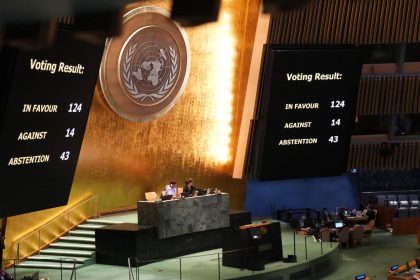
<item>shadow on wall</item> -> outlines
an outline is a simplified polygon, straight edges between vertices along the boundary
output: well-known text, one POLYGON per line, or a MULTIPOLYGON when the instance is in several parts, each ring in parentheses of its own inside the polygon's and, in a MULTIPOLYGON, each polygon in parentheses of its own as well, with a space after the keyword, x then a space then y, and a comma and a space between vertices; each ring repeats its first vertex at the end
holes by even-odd
POLYGON ((253 180, 248 180, 247 184, 246 203, 246 209, 251 212, 253 217, 266 217, 271 216, 271 205, 274 204, 276 209, 287 208, 304 208, 321 209, 325 207, 330 211, 335 211, 336 206, 345 206, 349 209, 359 208, 359 196, 357 183, 351 174, 341 176, 299 179, 271 181, 265 181, 261 182, 253 180))

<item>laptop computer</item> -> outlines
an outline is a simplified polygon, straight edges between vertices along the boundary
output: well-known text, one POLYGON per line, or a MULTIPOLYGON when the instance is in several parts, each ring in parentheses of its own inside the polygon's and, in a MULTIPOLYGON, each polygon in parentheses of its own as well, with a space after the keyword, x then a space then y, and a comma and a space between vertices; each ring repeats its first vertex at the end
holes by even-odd
POLYGON ((207 194, 207 190, 202 189, 198 188, 196 189, 197 191, 197 196, 207 195, 205 194, 207 194))
POLYGON ((390 267, 390 270, 393 271, 397 270, 399 267, 399 265, 394 265, 390 267))
POLYGON ((335 224, 335 228, 339 228, 343 227, 343 223, 342 222, 338 222, 336 223, 335 224))
POLYGON ((172 199, 172 195, 162 195, 161 198, 162 201, 171 200, 172 199))

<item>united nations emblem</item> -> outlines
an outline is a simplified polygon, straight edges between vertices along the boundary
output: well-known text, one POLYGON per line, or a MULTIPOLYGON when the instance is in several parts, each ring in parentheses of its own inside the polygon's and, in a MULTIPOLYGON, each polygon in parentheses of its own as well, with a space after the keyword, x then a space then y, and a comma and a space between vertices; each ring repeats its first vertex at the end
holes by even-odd
POLYGON ((171 20, 166 12, 160 9, 152 7, 142 7, 131 11, 124 16, 123 29, 123 34, 107 41, 100 73, 100 82, 105 98, 113 110, 125 118, 136 121, 144 121, 159 117, 170 110, 175 104, 185 88, 189 75, 190 59, 189 46, 185 32, 176 23, 171 20))

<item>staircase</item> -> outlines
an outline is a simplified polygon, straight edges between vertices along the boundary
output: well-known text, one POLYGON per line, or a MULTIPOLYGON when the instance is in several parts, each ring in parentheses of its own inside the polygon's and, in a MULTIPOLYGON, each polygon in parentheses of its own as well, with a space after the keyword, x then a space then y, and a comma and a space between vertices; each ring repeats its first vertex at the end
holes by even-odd
POLYGON ((61 236, 58 241, 50 244, 48 248, 40 251, 38 255, 34 255, 29 257, 18 265, 23 268, 34 268, 43 269, 47 268, 56 269, 73 269, 74 264, 76 261, 76 268, 80 268, 95 263, 95 229, 110 225, 117 224, 123 222, 98 219, 88 219, 85 223, 78 225, 75 229, 70 231, 68 236, 61 236), (60 259, 62 262, 60 265, 60 259))

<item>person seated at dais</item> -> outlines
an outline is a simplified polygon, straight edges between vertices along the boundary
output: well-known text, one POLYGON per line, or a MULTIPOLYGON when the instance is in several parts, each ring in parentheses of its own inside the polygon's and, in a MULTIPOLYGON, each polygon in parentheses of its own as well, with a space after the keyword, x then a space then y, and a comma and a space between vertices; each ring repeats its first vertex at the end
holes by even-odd
POLYGON ((177 194, 176 182, 175 180, 171 180, 168 185, 165 186, 165 196, 172 195, 172 199, 173 199, 177 198, 178 192, 177 194))
POLYGON ((193 196, 196 192, 196 188, 193 186, 193 182, 192 178, 189 178, 185 180, 185 185, 183 189, 183 195, 187 197, 189 196, 193 196))

